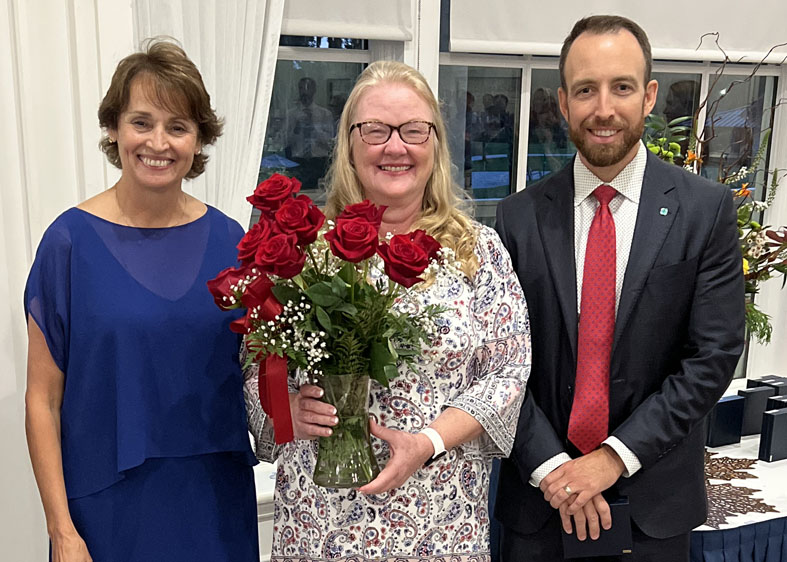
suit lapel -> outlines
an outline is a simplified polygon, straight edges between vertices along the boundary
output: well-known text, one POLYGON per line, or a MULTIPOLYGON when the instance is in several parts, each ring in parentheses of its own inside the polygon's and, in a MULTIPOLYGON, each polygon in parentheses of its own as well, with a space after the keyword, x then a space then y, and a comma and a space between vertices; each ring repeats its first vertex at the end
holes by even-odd
POLYGON ((573 164, 567 164, 556 176, 545 190, 540 200, 538 218, 539 232, 565 324, 574 357, 576 357, 577 331, 576 277, 574 247, 573 184, 573 164))
POLYGON ((664 175, 659 176, 658 167, 663 164, 655 157, 649 154, 643 182, 633 239, 622 288, 616 321, 613 348, 613 356, 617 344, 625 328, 631 313, 639 299, 645 282, 678 212, 679 200, 668 194, 675 188, 671 183, 664 183, 664 175))

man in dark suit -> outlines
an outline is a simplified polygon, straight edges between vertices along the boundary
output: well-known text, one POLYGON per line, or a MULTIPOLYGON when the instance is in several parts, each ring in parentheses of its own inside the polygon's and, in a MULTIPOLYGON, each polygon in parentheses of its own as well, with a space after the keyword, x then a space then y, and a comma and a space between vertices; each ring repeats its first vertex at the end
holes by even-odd
POLYGON ((650 79, 651 55, 647 36, 634 22, 617 16, 593 16, 577 22, 561 51, 559 103, 579 154, 569 166, 501 202, 497 211, 497 229, 510 253, 528 302, 533 346, 532 371, 512 456, 502 462, 495 515, 502 525, 501 560, 562 561, 561 525, 568 531, 574 521, 578 538, 598 538, 600 529, 615 525, 602 491, 614 491, 629 498, 634 550, 622 560, 675 562, 688 559, 690 530, 706 521, 706 500, 703 470, 706 415, 726 389, 743 346, 744 318, 742 263, 730 190, 658 160, 640 142, 645 119, 655 104, 658 84, 650 79))

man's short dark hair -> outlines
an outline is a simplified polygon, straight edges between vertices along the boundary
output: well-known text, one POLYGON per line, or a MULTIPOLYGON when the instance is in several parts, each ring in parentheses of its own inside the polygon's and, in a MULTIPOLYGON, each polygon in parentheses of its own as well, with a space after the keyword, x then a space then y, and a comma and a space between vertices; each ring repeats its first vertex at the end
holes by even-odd
POLYGON ((574 42, 582 33, 601 34, 614 33, 625 30, 631 33, 639 43, 645 60, 645 70, 644 79, 646 84, 651 80, 652 60, 651 47, 647 36, 643 29, 633 21, 625 17, 612 15, 594 15, 579 20, 566 38, 561 49, 559 64, 560 77, 562 87, 565 91, 567 87, 565 76, 565 62, 569 51, 574 42))

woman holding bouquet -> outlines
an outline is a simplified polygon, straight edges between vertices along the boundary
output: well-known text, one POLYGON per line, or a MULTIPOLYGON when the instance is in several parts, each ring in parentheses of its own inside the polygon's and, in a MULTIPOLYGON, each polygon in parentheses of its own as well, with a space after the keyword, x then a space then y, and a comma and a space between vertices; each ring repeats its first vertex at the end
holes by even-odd
POLYGON ((323 390, 291 375, 291 408, 295 441, 274 446, 272 426, 256 399, 256 377, 248 377, 247 400, 259 458, 279 459, 275 503, 273 560, 406 560, 437 557, 460 561, 489 560, 489 518, 487 497, 492 458, 510 454, 530 366, 530 340, 526 304, 507 254, 495 232, 469 218, 460 189, 452 182, 446 132, 437 101, 423 77, 414 69, 397 62, 375 62, 361 74, 343 109, 331 170, 327 217, 336 217, 346 206, 366 200, 385 208, 379 233, 403 234, 421 229, 454 252, 460 267, 428 274, 426 281, 407 290, 417 303, 441 305, 437 335, 410 366, 401 362, 389 388, 372 382, 370 408, 374 450, 383 469, 375 479, 356 490, 318 487, 311 478, 315 462, 315 438, 329 436, 337 421, 333 407, 319 400, 323 390))
POLYGON ((60 215, 43 235, 27 284, 25 295, 29 339, 26 423, 30 453, 45 512, 54 562, 118 561, 131 562, 169 561, 257 562, 256 499, 251 465, 255 463, 246 430, 241 373, 237 357, 239 339, 227 329, 232 317, 216 309, 205 282, 221 269, 236 262, 235 246, 244 233, 239 224, 182 191, 182 181, 202 174, 207 158, 201 151, 221 134, 222 124, 213 111, 199 71, 178 46, 154 41, 143 51, 121 60, 99 109, 99 121, 106 134, 100 143, 110 162, 122 170, 116 185, 60 215))

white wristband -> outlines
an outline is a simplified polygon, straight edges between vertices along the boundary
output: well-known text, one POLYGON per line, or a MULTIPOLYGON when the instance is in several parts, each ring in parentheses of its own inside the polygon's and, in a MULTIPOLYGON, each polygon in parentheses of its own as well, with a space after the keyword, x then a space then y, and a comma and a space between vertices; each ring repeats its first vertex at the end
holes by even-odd
POLYGON ((427 466, 441 457, 446 454, 446 451, 443 439, 435 429, 428 427, 421 430, 420 433, 426 436, 432 443, 434 450, 432 456, 426 461, 425 465, 427 466))

